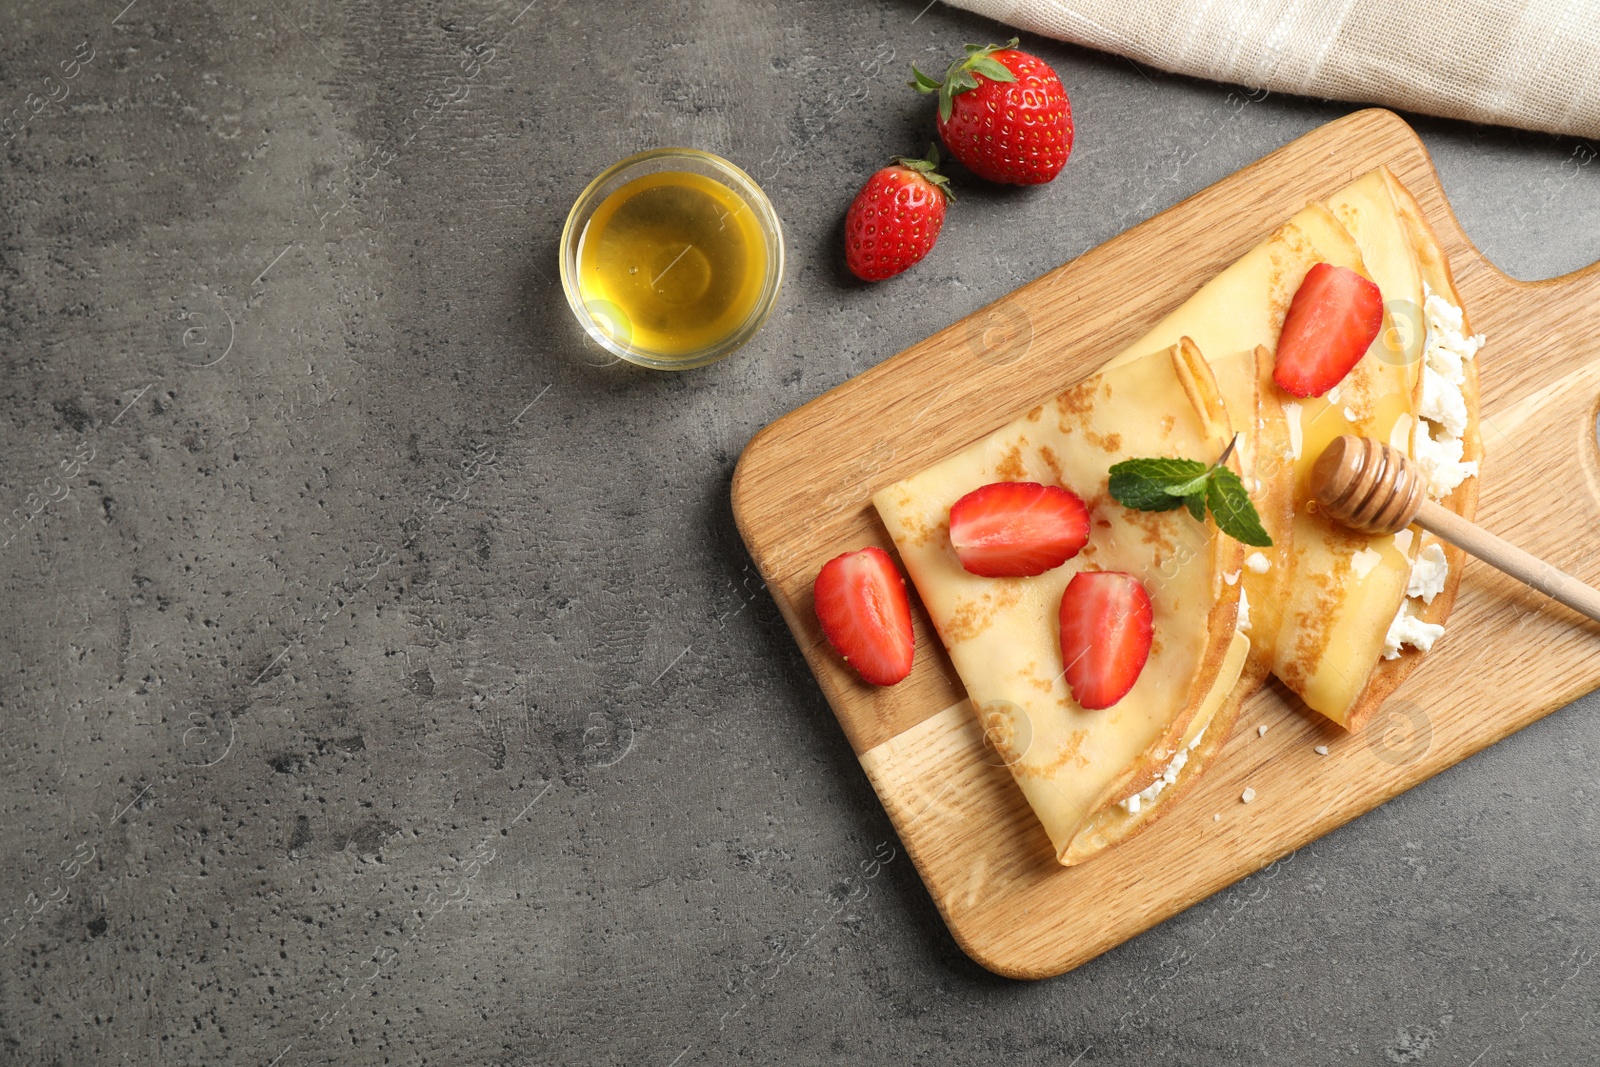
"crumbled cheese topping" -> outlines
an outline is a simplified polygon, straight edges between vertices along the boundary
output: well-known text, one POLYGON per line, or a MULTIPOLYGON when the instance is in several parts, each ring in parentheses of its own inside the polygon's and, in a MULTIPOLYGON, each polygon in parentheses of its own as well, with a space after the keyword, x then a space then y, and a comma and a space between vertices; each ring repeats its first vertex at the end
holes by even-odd
POLYGON ((1416 436, 1416 462, 1424 477, 1428 494, 1435 499, 1447 496, 1468 477, 1477 476, 1479 467, 1477 461, 1462 461, 1463 443, 1459 437, 1434 438, 1425 426, 1419 426, 1416 436))
POLYGON ((1177 752, 1167 767, 1158 778, 1143 790, 1119 801, 1118 805, 1130 814, 1138 814, 1144 805, 1153 802, 1167 786, 1174 783, 1189 759, 1190 752, 1199 745, 1205 734, 1207 727, 1202 727, 1192 740, 1177 752))
POLYGON ((1447 561, 1442 546, 1436 542, 1424 547, 1413 562, 1407 586, 1407 597, 1420 598, 1429 605, 1436 595, 1442 591, 1445 585, 1448 569, 1447 561))
POLYGON ((1340 386, 1336 384, 1327 391, 1326 398, 1330 404, 1338 404, 1341 394, 1340 386))
POLYGON ((1231 586, 1237 583, 1241 574, 1238 570, 1231 572, 1224 572, 1223 577, 1226 584, 1231 586))
POLYGON ((1247 632, 1251 629, 1250 608, 1245 589, 1241 586, 1238 609, 1236 629, 1241 632, 1247 632))
POLYGON ((1435 641, 1444 635, 1444 626, 1426 622, 1412 613, 1413 603, 1409 600, 1403 602, 1384 638, 1383 659, 1390 660, 1398 658, 1404 645, 1410 645, 1424 652, 1430 651, 1435 641))
POLYGON ((1256 798, 1256 792, 1253 787, 1246 787, 1241 794, 1240 799, 1242 803, 1249 804, 1256 798))
POLYGON ((1353 423, 1359 421, 1357 414, 1351 406, 1345 405, 1342 412, 1346 421, 1353 423))
POLYGON ((1452 382, 1442 374, 1425 365, 1422 371, 1422 393, 1418 411, 1420 416, 1442 427, 1448 436, 1459 438, 1466 430, 1468 415, 1464 397, 1458 384, 1452 382))
MULTIPOLYGON (((1468 426, 1468 412, 1461 388, 1465 381, 1465 361, 1473 359, 1485 341, 1482 334, 1466 336, 1463 310, 1425 286, 1424 316, 1426 324, 1422 386, 1414 444, 1414 459, 1425 480, 1428 494, 1435 499, 1450 495, 1465 479, 1480 473, 1477 461, 1463 461, 1463 436, 1468 426)), ((1407 644, 1426 653, 1444 632, 1442 625, 1425 622, 1415 614, 1417 600, 1429 605, 1445 586, 1449 568, 1441 544, 1431 543, 1423 547, 1411 564, 1406 595, 1384 638, 1383 658, 1393 660, 1407 644)), ((1409 529, 1395 534, 1395 546, 1404 553, 1410 549, 1413 537, 1409 529)), ((1399 435, 1398 424, 1391 445, 1399 435)))
POLYGON ((1382 554, 1370 547, 1363 547, 1351 556, 1351 566, 1357 580, 1364 580, 1381 561, 1382 554))
MULTIPOLYGON (((1416 599, 1429 604, 1444 588, 1448 573, 1448 564, 1442 546, 1435 542, 1424 546, 1412 563, 1407 586, 1407 598, 1401 605, 1385 636, 1382 658, 1391 660, 1399 657, 1403 645, 1411 645, 1426 653, 1444 632, 1442 625, 1425 622, 1414 614, 1416 599)), ((1406 548, 1411 543, 1407 537, 1406 548)))
POLYGON ((1442 296, 1436 294, 1425 284, 1424 316, 1427 330, 1424 356, 1426 364, 1458 385, 1464 380, 1463 360, 1473 359, 1486 340, 1482 334, 1467 336, 1463 333, 1465 326, 1464 311, 1442 296))
POLYGON ((1264 737, 1269 728, 1267 724, 1258 725, 1258 737, 1264 737))
POLYGON ((1253 573, 1259 575, 1264 574, 1270 569, 1271 560, 1262 553, 1258 551, 1250 554, 1245 560, 1245 566, 1253 573))
POLYGON ((1418 426, 1415 436, 1415 460, 1424 477, 1429 495, 1436 498, 1449 495, 1462 481, 1479 473, 1477 461, 1462 461, 1463 447, 1461 436, 1467 429, 1468 413, 1461 387, 1465 381, 1464 362, 1473 358, 1484 342, 1483 334, 1464 336, 1464 312, 1425 285, 1424 317, 1426 324, 1421 398, 1418 413, 1426 422, 1418 426))
POLYGON ((1313 751, 1320 756, 1324 756, 1328 755, 1329 751, 1328 747, 1325 745, 1314 746, 1313 751))

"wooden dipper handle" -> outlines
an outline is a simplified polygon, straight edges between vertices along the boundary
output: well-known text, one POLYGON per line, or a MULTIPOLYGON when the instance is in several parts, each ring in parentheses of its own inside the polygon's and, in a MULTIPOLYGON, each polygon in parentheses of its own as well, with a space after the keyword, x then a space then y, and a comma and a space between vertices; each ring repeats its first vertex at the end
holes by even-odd
POLYGON ((1600 621, 1600 592, 1432 501, 1427 500, 1422 477, 1404 454, 1378 441, 1345 434, 1330 443, 1312 467, 1311 495, 1332 519, 1370 534, 1392 534, 1414 523, 1596 621, 1600 621))

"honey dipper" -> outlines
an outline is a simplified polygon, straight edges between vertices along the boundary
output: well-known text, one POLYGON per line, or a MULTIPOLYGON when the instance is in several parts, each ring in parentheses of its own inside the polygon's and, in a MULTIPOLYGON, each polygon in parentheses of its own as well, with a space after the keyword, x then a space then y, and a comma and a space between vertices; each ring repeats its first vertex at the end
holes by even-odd
POLYGON ((1310 483, 1313 498, 1331 518, 1355 529, 1378 535, 1395 533, 1413 523, 1594 620, 1600 621, 1600 591, 1586 584, 1426 498, 1423 477, 1404 453, 1373 440, 1344 434, 1330 443, 1314 464, 1310 483))

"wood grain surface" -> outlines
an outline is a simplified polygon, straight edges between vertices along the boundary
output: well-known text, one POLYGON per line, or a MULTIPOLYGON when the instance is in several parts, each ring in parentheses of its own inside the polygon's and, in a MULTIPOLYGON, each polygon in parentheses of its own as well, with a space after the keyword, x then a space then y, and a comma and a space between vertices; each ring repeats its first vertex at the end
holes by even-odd
POLYGON ((1586 582, 1600 582, 1600 457, 1595 446, 1600 386, 1600 264, 1546 283, 1518 283, 1495 268, 1472 246, 1451 212, 1428 155, 1413 131, 1393 113, 1369 109, 1321 128, 825 394, 763 430, 747 447, 734 478, 733 507, 741 534, 957 943, 980 964, 1003 975, 1037 978, 1068 971, 1600 685, 1600 626, 1479 562, 1469 561, 1446 636, 1364 730, 1346 735, 1273 682, 1250 699, 1217 766, 1152 830, 1080 867, 1060 868, 1044 833, 997 756, 984 745, 958 680, 913 593, 918 658, 912 677, 892 688, 876 689, 859 682, 826 645, 812 610, 810 586, 822 562, 869 543, 895 550, 870 503, 871 494, 962 447, 1087 375, 1305 205, 1383 163, 1413 191, 1445 246, 1474 326, 1488 337, 1479 357, 1485 449, 1478 522, 1586 582))

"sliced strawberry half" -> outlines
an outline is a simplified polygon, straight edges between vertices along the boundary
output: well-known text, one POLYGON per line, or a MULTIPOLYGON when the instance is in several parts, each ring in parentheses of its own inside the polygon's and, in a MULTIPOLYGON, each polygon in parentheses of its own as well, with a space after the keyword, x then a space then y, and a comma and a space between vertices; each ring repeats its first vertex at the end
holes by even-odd
POLYGON ((914 638, 906 586, 890 556, 880 548, 869 547, 839 556, 824 565, 814 584, 814 606, 828 641, 865 681, 880 686, 892 685, 904 679, 911 671, 914 649, 914 638))
POLYGON ((1290 303, 1278 344, 1274 372, 1275 383, 1293 395, 1305 398, 1323 395, 1346 376, 1361 359, 1382 328, 1383 300, 1379 286, 1355 271, 1323 262, 1312 266, 1290 303))
POLYGON ((1077 703, 1085 709, 1104 709, 1117 703, 1132 689, 1147 661, 1153 640, 1153 611, 1148 594, 1139 578, 1123 572, 1079 572, 1068 582, 1060 606, 1060 640, 1067 683, 1077 703))
POLYGON ((963 567, 971 573, 986 577, 1021 577, 1037 575, 1054 568, 1076 555, 1088 541, 1090 529, 1088 508, 1078 496, 1065 488, 1030 482, 1000 482, 981 487, 962 497, 949 510, 950 541, 963 567))

